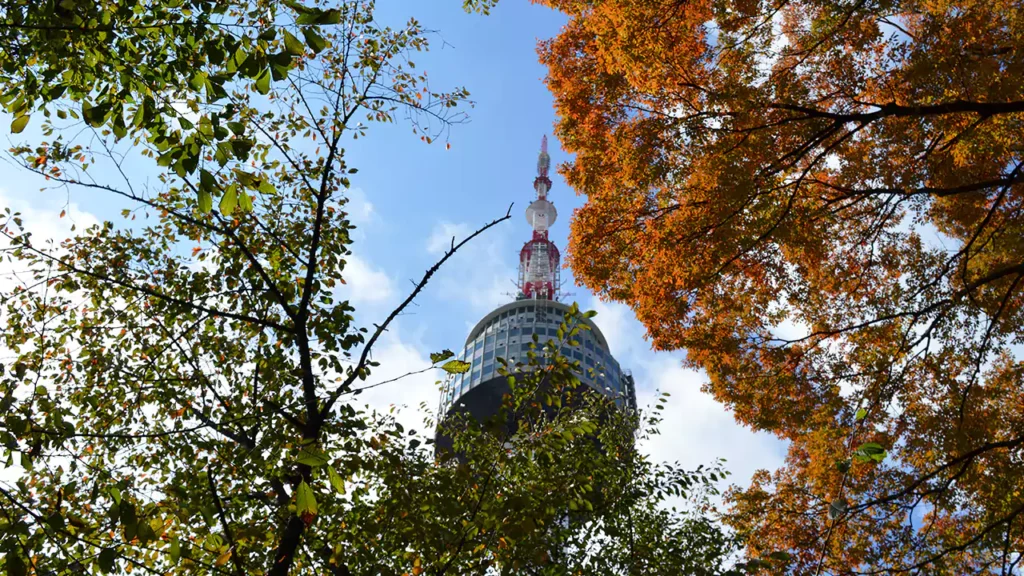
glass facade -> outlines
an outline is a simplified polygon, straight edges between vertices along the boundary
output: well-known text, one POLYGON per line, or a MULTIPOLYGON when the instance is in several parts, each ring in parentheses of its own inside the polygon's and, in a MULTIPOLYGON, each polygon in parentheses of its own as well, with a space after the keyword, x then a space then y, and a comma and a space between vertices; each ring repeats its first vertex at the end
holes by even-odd
MULTIPOLYGON (((502 357, 510 365, 527 361, 527 354, 536 334, 538 353, 549 340, 557 340, 557 331, 569 307, 557 302, 538 300, 521 300, 500 307, 482 320, 472 331, 463 350, 457 354, 457 358, 472 363, 469 372, 455 377, 443 391, 440 413, 445 413, 460 397, 481 384, 501 376, 498 372, 502 365, 495 360, 502 357)), ((620 402, 635 409, 635 391, 631 375, 621 369, 610 353, 604 338, 592 323, 586 321, 592 330, 581 330, 575 338, 580 341, 580 346, 573 348, 562 346, 561 353, 581 362, 581 373, 577 375, 583 383, 605 394, 618 398, 620 402)))

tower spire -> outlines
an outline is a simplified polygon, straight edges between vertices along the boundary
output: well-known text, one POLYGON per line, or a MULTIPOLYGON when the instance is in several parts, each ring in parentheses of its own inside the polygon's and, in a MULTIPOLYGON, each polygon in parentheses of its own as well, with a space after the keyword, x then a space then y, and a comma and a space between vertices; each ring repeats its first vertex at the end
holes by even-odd
POLYGON ((519 277, 519 298, 557 299, 557 290, 560 283, 560 254, 554 243, 548 239, 548 230, 558 217, 554 205, 546 199, 552 183, 548 176, 550 165, 550 158, 547 148, 547 139, 546 134, 542 139, 540 152, 537 165, 538 174, 534 181, 536 199, 526 208, 526 219, 533 229, 532 239, 525 244, 520 254, 519 277))

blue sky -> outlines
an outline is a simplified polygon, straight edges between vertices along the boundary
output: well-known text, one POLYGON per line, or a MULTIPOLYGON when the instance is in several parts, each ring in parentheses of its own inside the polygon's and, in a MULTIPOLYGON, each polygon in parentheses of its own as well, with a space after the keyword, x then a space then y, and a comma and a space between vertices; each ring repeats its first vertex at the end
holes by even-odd
MULTIPOLYGON (((347 145, 348 164, 359 168, 351 195, 350 212, 360 228, 347 271, 347 296, 354 300, 361 323, 379 322, 397 304, 455 236, 462 237, 484 223, 504 214, 513 201, 513 219, 491 230, 452 261, 434 280, 408 315, 402 316, 374 356, 384 365, 372 381, 379 381, 429 365, 428 352, 461 347, 468 329, 491 308, 510 299, 519 249, 531 233, 522 212, 533 196, 532 184, 541 137, 551 133, 555 119, 552 100, 543 82, 545 70, 537 61, 536 42, 557 35, 564 18, 551 10, 519 0, 504 0, 488 17, 463 13, 460 0, 424 1, 383 0, 378 3, 378 21, 398 25, 413 15, 428 29, 438 30, 430 53, 415 59, 418 69, 428 70, 435 89, 465 85, 476 103, 468 123, 452 127, 447 151, 443 143, 423 144, 404 123, 371 127, 368 137, 347 145)), ((661 437, 647 444, 647 450, 657 459, 679 461, 689 468, 725 456, 736 483, 745 484, 755 469, 778 467, 784 455, 784 445, 772 437, 742 429, 722 407, 700 391, 704 375, 680 368, 681 353, 653 353, 632 313, 624 306, 599 302, 586 290, 572 285, 570 271, 564 270, 569 298, 598 311, 597 321, 621 365, 636 375, 640 405, 648 404, 657 388, 671 392, 661 437)), ((121 206, 73 191, 67 219, 55 218, 69 199, 60 192, 37 193, 42 183, 8 163, 0 163, 0 209, 8 205, 25 213, 26 224, 40 235, 60 235, 72 220, 84 225, 97 219, 114 219, 121 206)), ((379 387, 359 399, 378 407, 396 404, 437 406, 436 375, 426 374, 379 387)), ((584 202, 555 174, 551 198, 560 213, 550 235, 564 249, 572 210, 584 202)), ((550 149, 554 166, 568 159, 553 138, 550 149)), ((405 409, 403 418, 414 424, 421 416, 413 408, 405 409)), ((30 124, 25 140, 36 137, 30 124)), ((0 125, 8 126, 10 118, 0 117, 0 125)))

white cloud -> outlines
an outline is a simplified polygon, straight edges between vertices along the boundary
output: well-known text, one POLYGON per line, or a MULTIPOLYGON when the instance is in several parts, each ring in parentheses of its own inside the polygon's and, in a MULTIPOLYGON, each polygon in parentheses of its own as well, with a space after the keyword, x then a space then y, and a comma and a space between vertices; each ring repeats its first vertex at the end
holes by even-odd
MULTIPOLYGON (((483 313, 514 299, 516 271, 505 264, 505 258, 512 251, 507 246, 507 235, 501 227, 494 227, 463 246, 441 270, 432 284, 436 294, 443 299, 455 300, 469 304, 473 311, 483 313)), ((451 248, 453 237, 456 244, 474 232, 476 228, 465 223, 454 223, 443 221, 436 225, 426 244, 427 252, 438 258, 451 248)))
POLYGON ((437 369, 417 374, 405 375, 423 370, 432 365, 422 342, 416 336, 405 341, 397 323, 379 339, 371 358, 380 364, 366 381, 356 387, 373 386, 397 378, 401 379, 368 389, 350 400, 351 405, 358 407, 366 406, 379 412, 387 412, 395 407, 397 420, 408 430, 415 429, 426 437, 432 437, 434 430, 425 428, 424 419, 428 414, 423 410, 424 406, 433 418, 440 398, 440 391, 436 383, 439 376, 437 369))
POLYGON ((790 317, 775 326, 772 332, 774 337, 785 340, 796 340, 805 338, 809 336, 811 332, 810 326, 802 321, 790 317))
POLYGON ((368 231, 374 228, 381 223, 381 219, 373 203, 369 201, 366 192, 361 188, 352 188, 346 191, 344 209, 348 218, 354 227, 350 234, 352 239, 357 243, 364 243, 367 239, 368 231))
POLYGON ((465 223, 453 223, 444 221, 436 225, 427 243, 427 249, 429 253, 436 255, 440 255, 450 248, 454 240, 455 244, 470 235, 474 231, 465 223))
MULTIPOLYGON (((29 232, 32 245, 41 248, 46 248, 50 243, 54 246, 99 222, 95 216, 82 210, 76 203, 70 202, 66 196, 52 190, 30 197, 26 194, 13 194, 0 187, 0 226, 7 224, 8 217, 4 209, 10 209, 11 213, 19 215, 25 232, 29 232)), ((26 266, 16 261, 11 263, 2 255, 9 246, 6 237, 0 236, 0 293, 7 292, 19 284, 31 280, 31 274, 27 274, 26 266)), ((12 222, 6 226, 9 234, 21 233, 12 222)))
POLYGON ((753 473, 759 469, 774 470, 783 464, 785 444, 769 434, 753 431, 737 423, 731 413, 700 388, 707 377, 699 371, 682 368, 679 357, 671 355, 660 355, 643 369, 646 381, 638 393, 638 405, 653 406, 658 390, 671 393, 662 413, 664 419, 659 426, 660 434, 645 441, 640 448, 656 461, 677 462, 688 470, 702 464, 706 465, 718 458, 726 459, 725 468, 732 474, 730 481, 742 486, 748 485, 753 473))
POLYGON ((593 320, 606 338, 613 356, 622 361, 635 355, 642 350, 646 351, 649 347, 643 340, 643 331, 630 309, 626 305, 615 302, 603 302, 593 297, 588 308, 581 305, 581 309, 589 309, 598 313, 593 320))
POLYGON ((369 201, 365 192, 360 188, 352 188, 347 193, 348 201, 345 206, 349 219, 358 226, 364 226, 372 223, 377 220, 377 215, 374 205, 369 201))
MULTIPOLYGON (((33 244, 39 245, 48 240, 59 242, 99 222, 95 216, 81 209, 77 203, 71 202, 67 196, 57 191, 51 190, 37 193, 36 197, 30 199, 27 194, 13 194, 0 187, 0 209, 10 208, 11 212, 19 212, 26 230, 32 233, 33 244)), ((7 220, 3 214, 2 219, 7 220)))
POLYGON ((171 104, 172 108, 185 119, 194 124, 199 122, 201 115, 190 107, 186 101, 173 101, 171 104))
POLYGON ((731 412, 700 388, 707 378, 703 372, 682 367, 682 353, 654 352, 644 337, 645 330, 627 305, 612 302, 608 303, 592 298, 587 306, 598 313, 593 320, 605 336, 613 354, 623 368, 631 370, 636 381, 638 405, 642 408, 653 408, 659 390, 671 394, 662 413, 664 420, 659 426, 660 434, 645 441, 640 448, 656 462, 677 462, 687 470, 710 464, 719 457, 726 460, 725 468, 731 473, 730 482, 747 486, 754 472, 761 468, 774 470, 783 464, 786 445, 770 434, 754 432, 738 423, 731 412))
POLYGON ((376 268, 360 257, 353 254, 347 257, 345 268, 342 275, 347 283, 338 290, 341 297, 348 298, 354 305, 363 304, 383 304, 391 301, 395 293, 393 281, 382 269, 376 268))

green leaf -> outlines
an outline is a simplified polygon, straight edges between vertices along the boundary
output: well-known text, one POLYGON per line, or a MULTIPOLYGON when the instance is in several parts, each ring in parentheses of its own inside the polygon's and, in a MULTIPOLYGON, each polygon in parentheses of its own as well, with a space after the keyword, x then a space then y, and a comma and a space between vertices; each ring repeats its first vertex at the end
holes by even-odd
POLYGON ((304 479, 298 487, 296 493, 296 511, 299 516, 303 516, 307 514, 312 515, 316 515, 317 511, 317 505, 314 492, 304 479))
POLYGON ((219 210, 223 215, 227 216, 234 212, 238 202, 237 193, 237 186, 233 183, 224 193, 219 204, 219 210))
POLYGON ((216 189, 216 178, 212 173, 205 169, 200 169, 200 186, 201 190, 211 191, 216 189))
POLYGON ((133 126, 138 127, 142 126, 144 122, 146 113, 145 106, 145 101, 142 101, 136 109, 132 122, 133 126))
POLYGON ((294 57, 286 51, 282 51, 281 53, 275 54, 270 57, 272 78, 275 81, 281 81, 287 78, 289 72, 293 65, 293 61, 294 57))
POLYGON ((251 187, 256 180, 256 175, 240 170, 235 169, 234 172, 236 178, 240 184, 245 187, 251 187))
POLYGON ((295 460, 296 462, 313 467, 318 467, 327 464, 328 460, 322 453, 317 450, 309 449, 302 449, 299 453, 295 460))
POLYGON ((853 454, 855 461, 860 463, 877 462, 882 462, 885 458, 887 454, 885 449, 879 443, 870 442, 863 444, 856 449, 853 454))
POLYGON ((248 159, 248 155, 254 144, 252 141, 245 139, 235 139, 230 141, 230 148, 235 158, 244 161, 248 159))
POLYGON ((52 528, 57 531, 63 530, 65 527, 65 520, 63 516, 58 512, 54 512, 46 518, 46 523, 52 528))
POLYGON ((101 570, 106 573, 113 573, 116 567, 115 563, 117 556, 116 551, 112 548, 105 548, 99 553, 98 560, 101 570))
POLYGON ((867 414, 867 410, 863 408, 860 408, 856 413, 855 417, 855 421, 859 421, 865 418, 867 414))
POLYGON ((440 367, 447 373, 450 374, 462 374, 468 372, 471 367, 471 363, 455 359, 449 361, 440 367))
POLYGON ((246 192, 242 191, 238 196, 239 208, 244 212, 252 212, 253 208, 252 197, 246 192))
POLYGON ((212 527, 216 525, 216 519, 214 515, 215 511, 211 506, 205 506, 200 509, 200 512, 203 517, 205 522, 208 526, 212 527))
POLYGON ((240 136, 244 135, 245 127, 243 123, 235 121, 227 123, 228 128, 236 135, 240 136))
POLYGON ((198 207, 201 213, 210 213, 212 210, 212 203, 213 199, 211 194, 204 189, 200 189, 198 193, 198 207))
POLYGON ((21 133, 27 125, 29 121, 30 117, 27 115, 23 115, 16 118, 12 121, 11 128, 11 133, 14 134, 21 133))
POLYGON ((258 191, 263 194, 272 195, 276 194, 276 189, 267 179, 263 179, 260 183, 258 187, 258 191))
POLYGON ((109 489, 109 493, 114 500, 115 504, 120 505, 122 497, 120 490, 115 486, 111 486, 109 489))
POLYGON ((112 130, 115 136, 118 140, 125 137, 127 134, 127 130, 122 113, 119 112, 114 115, 112 125, 112 130))
POLYGON ((155 541, 157 537, 149 522, 143 521, 138 523, 137 536, 140 542, 144 545, 149 542, 155 541))
POLYGON ((836 463, 836 466, 839 471, 844 474, 850 470, 851 463, 848 459, 844 461, 840 461, 836 463))
POLYGON ((328 42, 316 32, 314 28, 310 27, 302 28, 302 30, 307 46, 316 54, 318 54, 328 46, 328 42))
POLYGON ((178 537, 173 537, 171 540, 169 551, 172 563, 177 563, 180 558, 181 552, 178 537))
POLYGON ((212 138, 214 134, 214 130, 213 125, 209 117, 204 115, 200 119, 199 125, 199 129, 200 133, 207 137, 212 138))
POLYGON ((430 353, 430 357, 432 364, 436 364, 453 357, 454 353, 448 349, 444 349, 442 352, 430 353))
POLYGON ((82 115, 84 120, 92 127, 97 128, 103 125, 107 115, 111 109, 111 104, 104 104, 95 106, 91 106, 87 103, 83 102, 82 109, 82 115))
POLYGON ((346 492, 345 484, 344 481, 339 474, 335 471, 333 467, 329 466, 327 467, 328 472, 329 480, 331 484, 338 493, 344 495, 346 492))
POLYGON ((131 541, 137 535, 138 527, 138 519, 135 507, 132 503, 127 500, 122 500, 120 507, 120 519, 123 529, 123 533, 125 541, 131 541))
POLYGON ((269 68, 265 68, 257 77, 255 83, 255 87, 258 92, 265 95, 269 93, 270 89, 271 73, 269 68))
POLYGON ((296 24, 304 25, 308 24, 325 25, 338 24, 341 20, 341 11, 336 9, 323 10, 307 7, 296 19, 296 24))
POLYGON ((5 555, 4 566, 9 576, 26 576, 28 572, 26 563, 24 561, 15 551, 8 551, 5 555))
POLYGON ((305 46, 301 41, 286 30, 284 32, 284 43, 286 48, 289 53, 297 56, 302 55, 305 51, 305 46))

